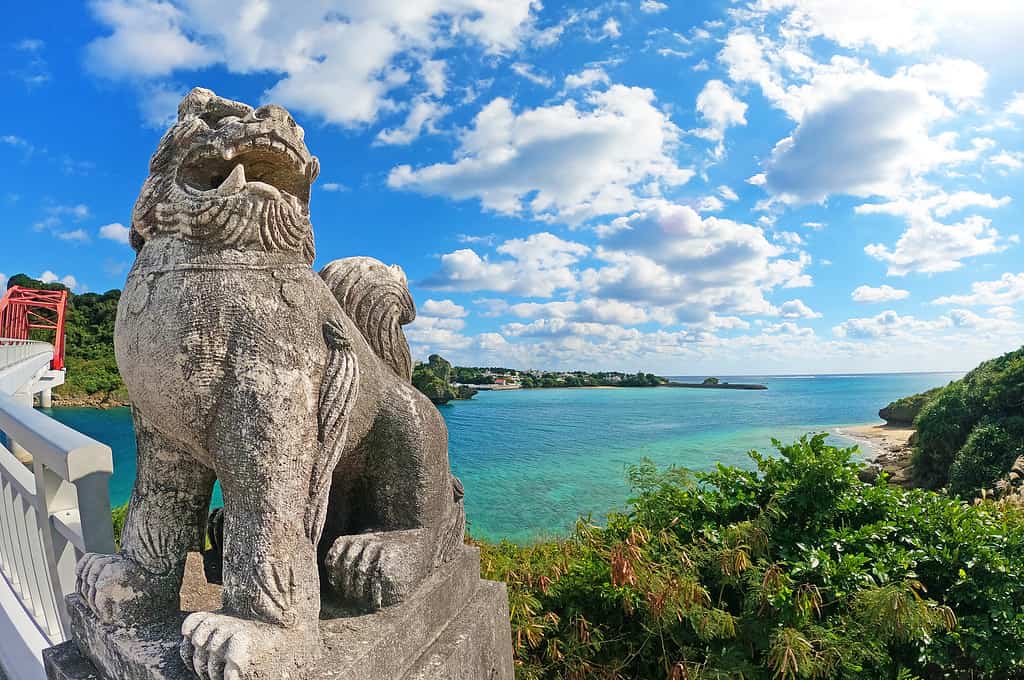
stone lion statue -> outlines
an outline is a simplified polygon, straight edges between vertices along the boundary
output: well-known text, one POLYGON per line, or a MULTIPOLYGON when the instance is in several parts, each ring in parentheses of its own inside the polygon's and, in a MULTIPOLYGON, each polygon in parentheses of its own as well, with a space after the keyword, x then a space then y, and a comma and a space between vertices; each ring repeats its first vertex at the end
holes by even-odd
POLYGON ((465 525, 461 486, 449 471, 446 427, 436 408, 411 385, 411 355, 401 327, 416 316, 403 271, 366 257, 334 261, 318 275, 311 268, 315 250, 308 203, 320 164, 305 147, 303 130, 279 105, 252 107, 196 88, 181 101, 177 121, 160 141, 132 215, 131 242, 138 254, 119 305, 116 328, 116 357, 131 397, 138 444, 138 470, 118 555, 87 555, 78 563, 79 595, 100 620, 128 627, 176 612, 187 552, 203 549, 212 488, 218 480, 224 497, 223 535, 210 536, 223 553, 223 599, 220 611, 192 613, 184 620, 181 655, 200 678, 236 680, 269 676, 259 670, 297 668, 318 654, 322 576, 336 599, 357 610, 373 611, 402 601, 462 544, 465 525))

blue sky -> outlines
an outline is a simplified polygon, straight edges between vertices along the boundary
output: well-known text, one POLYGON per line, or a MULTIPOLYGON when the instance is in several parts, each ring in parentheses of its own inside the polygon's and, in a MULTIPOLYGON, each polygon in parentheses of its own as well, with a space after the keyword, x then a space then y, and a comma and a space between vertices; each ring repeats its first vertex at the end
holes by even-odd
POLYGON ((0 125, 1 277, 19 272, 65 281, 81 292, 121 287, 133 258, 125 230, 151 154, 183 95, 197 85, 252 104, 271 101, 288 107, 305 128, 307 144, 322 164, 311 207, 321 266, 333 258, 368 254, 406 269, 421 315, 407 331, 417 357, 436 351, 459 363, 548 368, 647 370, 667 374, 959 370, 1021 344, 1024 278, 1021 262, 1024 101, 1023 16, 1014 0, 764 0, 708 2, 657 0, 580 4, 515 0, 323 1, 102 0, 53 10, 44 3, 22 4, 0 25, 0 75, 6 95, 0 125))

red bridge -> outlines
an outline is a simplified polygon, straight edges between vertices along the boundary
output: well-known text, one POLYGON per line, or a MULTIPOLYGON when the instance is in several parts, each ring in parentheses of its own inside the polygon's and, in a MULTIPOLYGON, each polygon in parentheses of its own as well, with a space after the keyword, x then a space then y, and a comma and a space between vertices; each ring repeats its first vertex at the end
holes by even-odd
POLYGON ((0 299, 0 343, 3 339, 20 340, 29 340, 32 330, 54 331, 52 342, 54 350, 51 368, 55 370, 63 370, 65 355, 65 319, 68 294, 67 290, 39 290, 12 285, 0 299))

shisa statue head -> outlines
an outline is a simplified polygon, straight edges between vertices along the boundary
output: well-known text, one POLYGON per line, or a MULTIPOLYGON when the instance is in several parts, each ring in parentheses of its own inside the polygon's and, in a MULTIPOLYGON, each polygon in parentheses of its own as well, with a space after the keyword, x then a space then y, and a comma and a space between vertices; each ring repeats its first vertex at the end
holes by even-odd
POLYGON ((255 109, 247 104, 220 97, 205 88, 194 88, 179 105, 177 122, 166 132, 151 160, 150 173, 135 204, 132 217, 131 242, 137 251, 150 238, 163 234, 210 243, 218 247, 271 252, 295 252, 311 263, 315 254, 309 213, 310 189, 319 172, 319 160, 310 154, 304 142, 304 131, 284 108, 270 103, 255 109))

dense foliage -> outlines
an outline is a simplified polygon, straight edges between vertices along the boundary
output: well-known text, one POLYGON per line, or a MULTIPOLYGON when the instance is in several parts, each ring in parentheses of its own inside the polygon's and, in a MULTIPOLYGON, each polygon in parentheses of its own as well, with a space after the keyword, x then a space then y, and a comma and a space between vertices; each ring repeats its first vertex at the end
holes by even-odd
POLYGON ((879 411, 879 416, 890 424, 911 425, 924 407, 928 403, 942 391, 943 387, 937 387, 921 393, 901 398, 890 403, 879 411))
POLYGON ((647 463, 630 473, 635 495, 628 512, 609 515, 606 529, 581 521, 570 539, 524 546, 482 544, 485 576, 508 582, 519 678, 747 678, 1024 678, 1024 517, 1019 508, 987 502, 971 506, 938 493, 860 482, 851 449, 834 449, 819 436, 780 448, 778 458, 751 453, 756 471, 725 467, 695 475, 679 469, 659 471, 647 463))
POLYGON ((538 388, 610 386, 629 387, 647 387, 667 384, 667 379, 650 373, 639 372, 635 374, 619 372, 586 372, 582 371, 562 372, 531 370, 527 371, 498 367, 453 367, 452 380, 458 383, 477 385, 491 385, 501 378, 511 379, 525 389, 538 388))
POLYGON ((457 386, 452 384, 452 377, 453 371, 451 363, 436 354, 430 356, 427 363, 419 363, 414 367, 412 379, 413 385, 436 404, 442 404, 452 400, 463 399, 469 399, 477 392, 470 388, 457 386))
POLYGON ((915 481, 928 488, 937 488, 948 483, 956 494, 971 495, 984 488, 990 488, 1002 476, 1006 474, 1017 457, 1024 454, 1024 347, 983 363, 962 378, 939 390, 922 409, 915 422, 917 429, 913 462, 915 481))
MULTIPOLYGON (((77 294, 70 292, 65 325, 66 329, 66 346, 67 382, 56 390, 59 397, 73 397, 90 396, 122 402, 126 401, 126 393, 116 363, 113 346, 114 325, 120 290, 112 290, 102 294, 89 293, 77 294)), ((67 289, 60 283, 48 284, 21 274, 10 277, 7 285, 49 290, 62 290, 67 289)), ((52 340, 51 333, 40 333, 39 339, 52 340)))

